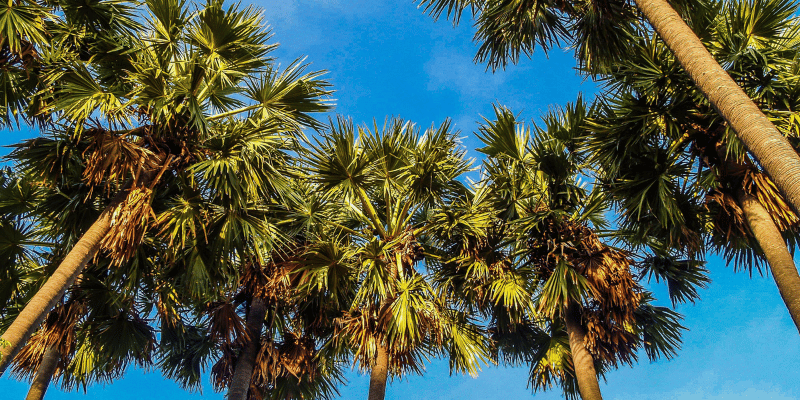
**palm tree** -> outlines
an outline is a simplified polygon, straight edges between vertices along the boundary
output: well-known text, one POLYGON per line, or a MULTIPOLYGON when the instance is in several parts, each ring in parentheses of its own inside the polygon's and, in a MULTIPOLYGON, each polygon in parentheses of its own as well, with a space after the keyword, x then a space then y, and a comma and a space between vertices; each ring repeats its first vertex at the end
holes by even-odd
MULTIPOLYGON (((330 306, 324 297, 310 295, 299 288, 305 285, 296 273, 310 247, 317 248, 315 240, 323 226, 321 218, 328 213, 324 204, 302 181, 292 179, 289 191, 272 191, 271 198, 259 194, 243 206, 230 203, 225 191, 204 189, 198 193, 205 195, 217 193, 201 200, 204 204, 198 207, 210 212, 192 215, 193 224, 205 224, 200 230, 166 228, 168 242, 183 243, 175 253, 177 262, 192 263, 191 252, 198 250, 210 255, 203 264, 217 263, 231 266, 233 280, 197 291, 181 287, 185 284, 196 285, 195 279, 187 275, 180 280, 165 278, 165 283, 173 287, 172 306, 162 308, 184 308, 162 328, 161 365, 167 375, 190 389, 199 383, 200 370, 212 359, 216 360, 211 370, 212 382, 216 390, 228 390, 228 399, 287 398, 330 398, 336 394, 336 384, 342 380, 337 357, 330 357, 318 344, 330 338, 332 331, 332 312, 339 309, 330 306)), ((291 164, 291 157, 260 153, 274 164, 282 158, 291 164)), ((291 171, 289 165, 272 165, 278 170, 291 171)), ((243 174, 240 181, 248 181, 243 174)), ((174 216, 180 211, 172 210, 174 216)))
POLYGON ((17 355, 12 363, 14 374, 19 378, 34 378, 28 395, 28 399, 42 399, 51 380, 61 378, 62 386, 66 391, 81 386, 86 390, 87 386, 97 382, 107 383, 123 375, 129 364, 134 363, 145 369, 151 365, 151 356, 155 349, 155 331, 141 315, 144 308, 141 300, 135 301, 135 293, 130 293, 111 275, 104 273, 106 266, 87 270, 70 290, 69 299, 52 310, 41 327, 17 355))
MULTIPOLYGON (((493 68, 516 62, 521 53, 530 56, 538 45, 544 50, 563 41, 575 47, 578 58, 584 68, 593 74, 611 70, 616 63, 624 59, 630 41, 640 29, 636 13, 624 0, 595 0, 587 2, 541 0, 421 0, 420 5, 436 18, 444 13, 457 23, 463 11, 469 7, 475 16, 477 32, 475 38, 481 45, 475 60, 486 61, 493 68)), ((699 38, 666 0, 633 0, 643 16, 666 43, 698 89, 724 119, 773 180, 795 209, 800 209, 800 157, 789 143, 752 100, 720 66, 710 54, 699 38)), ((772 25, 797 11, 797 5, 791 0, 754 0, 749 3, 753 18, 742 21, 766 21, 765 25, 772 25)), ((690 18, 696 9, 702 9, 715 2, 678 2, 680 11, 690 18)), ((741 33, 751 39, 757 34, 745 26, 741 33)), ((728 2, 727 7, 736 7, 736 3, 728 2)), ((695 26, 701 33, 703 27, 695 26)))
POLYGON ((436 251, 428 247, 436 223, 428 217, 439 207, 465 196, 468 191, 458 179, 470 166, 448 121, 422 133, 410 123, 395 119, 386 122, 383 127, 357 127, 342 118, 332 122, 304 155, 311 180, 339 212, 326 222, 337 234, 331 234, 305 260, 303 270, 309 289, 324 294, 342 306, 330 345, 335 353, 350 353, 360 369, 370 373, 369 400, 384 399, 388 378, 411 372, 421 373, 423 359, 441 354, 449 355, 451 370, 475 374, 483 361, 488 360, 488 345, 469 315, 460 311, 436 294, 422 266, 434 262, 436 251))
POLYGON ((59 73, 52 73, 66 65, 87 60, 91 56, 93 65, 101 69, 100 76, 107 83, 116 78, 128 66, 129 58, 124 55, 132 49, 134 33, 142 27, 136 21, 136 4, 129 2, 77 2, 68 0, 56 2, 22 0, 2 5, 0 28, 4 33, 0 39, 0 63, 4 72, 0 80, 0 94, 0 126, 11 128, 21 125, 47 125, 58 119, 51 108, 52 103, 58 96, 53 93, 63 82, 59 73))
MULTIPOLYGON (((296 62, 282 72, 272 64, 268 54, 275 46, 267 43, 269 37, 255 9, 223 8, 221 2, 211 1, 196 13, 188 14, 186 2, 178 0, 155 0, 147 2, 149 29, 142 28, 128 36, 137 50, 122 54, 112 67, 121 67, 116 71, 76 58, 46 78, 58 81, 48 107, 62 122, 53 129, 79 140, 89 140, 82 162, 83 181, 91 193, 117 193, 102 200, 102 211, 65 256, 59 267, 1 337, 11 345, 2 349, 0 366, 2 370, 101 247, 110 253, 114 263, 121 264, 134 253, 148 226, 152 225, 152 203, 155 196, 167 192, 166 186, 191 180, 196 174, 214 172, 203 177, 223 182, 238 170, 247 170, 256 181, 248 190, 257 191, 273 183, 269 178, 273 172, 258 163, 261 158, 243 157, 225 151, 238 150, 249 157, 263 145, 263 140, 242 144, 248 136, 278 136, 290 134, 315 123, 308 113, 328 110, 326 82, 319 79, 320 72, 304 73, 304 67, 296 62), (98 115, 108 122, 108 127, 93 119, 98 115)), ((29 168, 35 169, 37 141, 30 141, 20 150, 29 168)), ((58 170, 44 171, 39 172, 46 175, 58 174, 58 170)), ((242 193, 228 193, 232 197, 241 199, 242 193)), ((223 189, 239 190, 232 183, 223 189)))
POLYGON ((0 228, 2 232, 0 244, 0 318, 4 317, 13 307, 26 303, 27 284, 29 276, 43 260, 43 253, 37 249, 49 247, 50 243, 45 240, 42 230, 37 226, 32 213, 35 206, 41 199, 42 193, 32 181, 8 168, 0 170, 0 228))
MULTIPOLYGON (((736 268, 750 269, 766 260, 794 322, 800 327, 800 279, 786 244, 793 249, 798 237, 798 216, 760 166, 750 158, 724 121, 717 117, 679 70, 677 61, 660 41, 641 38, 630 57, 617 71, 606 76, 607 92, 602 116, 589 124, 595 133, 592 145, 595 161, 604 166, 601 179, 619 203, 624 219, 622 224, 641 238, 656 237, 667 247, 676 247, 691 252, 701 252, 706 218, 713 228, 710 239, 736 268)), ((793 62, 797 52, 797 20, 789 14, 779 18, 764 4, 755 2, 724 7, 705 10, 706 42, 728 71, 760 106, 787 132, 793 131, 798 87, 794 82, 799 74, 793 62), (754 15, 764 12, 772 18, 754 19, 754 15), (747 38, 739 35, 746 27, 752 34, 747 38)))
MULTIPOLYGON (((652 297, 639 284, 637 270, 647 270, 646 257, 610 246, 599 239, 601 234, 608 236, 614 232, 604 232, 604 200, 599 191, 588 192, 579 184, 577 174, 587 165, 581 142, 586 134, 582 123, 588 112, 581 99, 576 104, 552 111, 544 117, 544 127, 534 126, 534 133, 520 126, 514 114, 502 107, 495 108, 495 119, 484 124, 477 136, 487 145, 479 150, 487 155, 481 188, 484 205, 472 210, 494 213, 494 220, 483 233, 461 244, 461 255, 444 265, 440 280, 452 296, 474 299, 491 319, 491 332, 496 345, 496 358, 512 365, 528 363, 531 369, 530 381, 534 389, 546 389, 558 382, 568 398, 601 399, 598 376, 621 363, 633 364, 637 349, 644 348, 651 359, 674 356, 680 344, 680 316, 667 308, 651 305, 652 297)), ((688 296, 695 292, 692 283, 682 282, 687 286, 677 293, 688 296)), ((700 287, 706 282, 701 272, 700 287)))
MULTIPOLYGON (((157 214, 158 235, 166 244, 160 276, 164 316, 161 365, 167 375, 191 389, 198 384, 200 370, 213 358, 212 377, 215 389, 228 391, 228 399, 315 397, 331 397, 340 373, 316 348, 315 342, 323 337, 300 311, 307 299, 290 291, 294 286, 289 273, 313 237, 314 224, 298 214, 312 199, 306 191, 299 195, 297 178, 300 174, 292 153, 297 152, 302 126, 316 126, 317 122, 303 111, 314 111, 307 97, 280 77, 273 78, 279 94, 273 102, 283 105, 283 112, 255 112, 242 122, 232 123, 198 146, 208 154, 189 167, 188 172, 193 178, 181 185, 165 203, 157 214)), ((309 79, 298 75, 300 84, 309 79)))

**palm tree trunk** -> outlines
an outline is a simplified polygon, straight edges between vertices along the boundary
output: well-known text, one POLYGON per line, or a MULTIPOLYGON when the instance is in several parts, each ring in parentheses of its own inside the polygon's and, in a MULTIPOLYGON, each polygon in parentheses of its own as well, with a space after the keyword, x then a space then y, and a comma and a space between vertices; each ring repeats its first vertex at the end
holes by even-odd
POLYGON ((584 400, 602 400, 602 397, 592 355, 587 350, 584 343, 586 333, 580 322, 580 311, 577 303, 571 300, 566 310, 565 321, 573 362, 576 377, 581 398, 584 400))
POLYGON ((800 276, 783 238, 774 221, 768 212, 757 199, 740 189, 737 194, 737 199, 743 211, 754 237, 763 251, 781 296, 795 325, 800 333, 800 276))
POLYGON ((127 190, 123 190, 114 199, 110 205, 105 208, 98 218, 70 251, 43 286, 25 306, 9 327, 2 335, 2 339, 7 340, 9 345, 0 349, 0 377, 4 373, 6 368, 31 335, 39 326, 49 312, 64 295, 67 290, 81 273, 87 264, 98 252, 102 240, 110 229, 112 215, 117 204, 123 200, 127 190))
POLYGON ((254 369, 256 360, 260 345, 260 339, 263 325, 266 314, 266 303, 260 298, 254 298, 250 306, 250 309, 247 315, 246 326, 248 337, 248 341, 237 360, 234 368, 234 372, 228 393, 228 400, 246 400, 248 397, 248 392, 254 369))
POLYGON ((35 375, 30 389, 25 400, 42 400, 58 365, 59 360, 61 356, 56 345, 52 345, 47 348, 41 363, 35 375))
POLYGON ((377 349, 376 362, 372 369, 370 379, 370 383, 368 395, 368 400, 384 400, 388 375, 388 360, 389 356, 388 349, 385 345, 379 344, 377 349))
POLYGON ((719 113, 729 124, 748 149, 756 158, 796 210, 800 210, 800 157, 785 138, 727 73, 723 70, 680 16, 666 0, 634 0, 638 7, 659 35, 669 47, 700 90, 719 113))

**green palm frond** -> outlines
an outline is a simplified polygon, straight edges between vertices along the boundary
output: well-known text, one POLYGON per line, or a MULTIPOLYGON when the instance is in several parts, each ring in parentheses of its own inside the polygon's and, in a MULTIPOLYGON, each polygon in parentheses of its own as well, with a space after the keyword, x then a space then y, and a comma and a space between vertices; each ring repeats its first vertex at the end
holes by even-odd
POLYGON ((450 368, 451 372, 466 373, 473 377, 477 376, 483 365, 489 364, 491 357, 491 343, 485 332, 467 314, 451 310, 446 310, 440 314, 445 323, 446 333, 450 368))
POLYGON ((264 22, 260 12, 251 6, 239 11, 239 4, 232 5, 227 9, 223 9, 223 2, 219 0, 209 0, 187 27, 187 38, 204 61, 205 66, 213 78, 221 80, 224 87, 233 84, 244 77, 263 70, 270 60, 265 56, 276 46, 267 44, 271 34, 264 27, 264 22))
POLYGON ((250 120, 222 125, 219 130, 215 129, 210 138, 203 143, 202 149, 213 155, 190 166, 189 171, 195 175, 202 188, 210 190, 222 199, 227 199, 240 206, 259 198, 272 198, 289 192, 290 188, 286 174, 290 158, 286 151, 295 150, 295 138, 276 122, 257 125, 250 120))
POLYGON ((509 62, 515 64, 519 61, 521 55, 531 56, 537 47, 541 47, 545 53, 553 47, 569 42, 569 36, 566 19, 554 1, 540 0, 490 0, 481 5, 480 12, 476 18, 477 30, 475 36, 475 41, 481 44, 475 57, 476 61, 485 62, 493 69, 500 67, 505 68, 509 62))
POLYGON ((59 1, 59 6, 64 12, 65 19, 68 24, 87 28, 94 33, 101 33, 107 30, 112 30, 120 34, 130 34, 140 29, 140 25, 136 20, 135 4, 125 0, 94 0, 90 1, 72 0, 59 1))
POLYGON ((64 113, 65 118, 79 127, 97 112, 112 121, 121 123, 128 122, 128 117, 123 109, 124 100, 124 94, 111 88, 103 87, 90 72, 86 65, 76 64, 67 72, 60 77, 61 84, 55 93, 57 100, 53 102, 53 108, 64 113))
POLYGON ((424 329, 421 325, 424 321, 433 318, 438 318, 438 312, 429 299, 433 292, 420 274, 406 279, 401 278, 397 283, 396 296, 390 304, 391 312, 390 321, 387 325, 387 333, 389 341, 398 343, 400 347, 412 346, 422 341, 421 333, 424 329))
POLYGON ((457 25, 459 23, 462 13, 469 8, 474 15, 476 11, 476 8, 480 6, 480 3, 474 0, 418 0, 418 8, 422 8, 424 12, 430 15, 435 19, 439 18, 444 14, 447 19, 452 19, 453 23, 457 25))
POLYGON ((517 117, 509 109, 493 105, 495 114, 495 120, 490 120, 485 118, 476 135, 486 146, 477 150, 491 157, 507 157, 514 161, 523 162, 527 161, 529 156, 528 147, 530 140, 530 131, 517 122, 517 117))
POLYGON ((319 139, 315 138, 315 144, 308 145, 308 153, 306 159, 309 165, 309 171, 313 174, 311 179, 324 191, 339 190, 346 194, 346 199, 351 201, 357 197, 356 191, 365 185, 369 180, 368 172, 370 168, 369 160, 359 140, 357 141, 355 134, 356 129, 351 121, 339 117, 336 121, 330 120, 326 133, 319 139))
POLYGON ((184 389, 199 390, 201 386, 201 376, 214 354, 215 345, 208 337, 204 329, 188 325, 172 328, 162 326, 159 348, 160 353, 158 365, 167 378, 177 381, 184 389))
POLYGON ((317 129, 323 126, 309 114, 329 111, 333 104, 329 99, 332 93, 329 82, 318 78, 324 75, 326 71, 305 72, 309 64, 302 64, 302 60, 296 60, 283 71, 271 70, 260 78, 248 82, 244 94, 256 103, 249 107, 255 110, 256 118, 266 119, 271 118, 298 129, 303 126, 311 127, 317 129))
POLYGON ((452 196, 461 197, 468 190, 457 179, 470 169, 471 160, 466 159, 466 150, 461 144, 458 138, 459 132, 451 130, 451 122, 447 120, 437 127, 432 126, 413 144, 414 150, 408 166, 399 177, 399 184, 405 186, 413 200, 423 204, 442 204, 452 196))
POLYGON ((555 316, 571 301, 582 303, 588 299, 595 296, 594 288, 590 286, 586 278, 579 274, 570 266, 565 262, 560 262, 552 274, 544 284, 538 302, 540 311, 551 317, 555 316))
POLYGON ((613 69, 619 61, 624 60, 628 55, 630 41, 636 36, 639 25, 634 8, 628 2, 606 1, 594 1, 577 2, 567 29, 571 32, 573 46, 581 68, 592 73, 613 69))
POLYGON ((26 50, 26 47, 31 44, 38 45, 43 45, 48 42, 47 38, 47 34, 45 26, 47 21, 55 20, 56 16, 51 13, 51 10, 33 1, 26 0, 16 3, 6 3, 0 4, 0 47, 8 44, 9 52, 18 54, 26 50))
POLYGON ((694 302, 699 296, 698 289, 705 289, 710 281, 707 275, 708 271, 703 266, 704 262, 693 260, 678 260, 673 257, 654 257, 645 258, 639 265, 642 275, 647 275, 648 279, 654 277, 657 283, 663 280, 667 283, 670 299, 674 306, 678 303, 694 302))
POLYGON ((170 62, 173 57, 180 56, 181 49, 179 44, 183 37, 188 22, 190 18, 187 5, 185 0, 147 0, 145 3, 151 16, 150 20, 153 33, 152 37, 144 39, 153 46, 157 53, 164 62, 170 62))
POLYGON ((650 360, 655 360, 662 357, 669 359, 676 356, 681 344, 681 332, 687 329, 680 324, 682 316, 676 312, 664 307, 660 307, 650 304, 653 299, 647 293, 640 306, 636 311, 637 323, 635 330, 639 332, 642 338, 642 344, 650 360))

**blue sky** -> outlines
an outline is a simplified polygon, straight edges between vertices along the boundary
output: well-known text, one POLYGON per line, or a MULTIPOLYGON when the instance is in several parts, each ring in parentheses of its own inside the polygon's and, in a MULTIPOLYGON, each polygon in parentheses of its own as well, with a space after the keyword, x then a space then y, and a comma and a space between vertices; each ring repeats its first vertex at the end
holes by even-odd
MULTIPOLYGON (((466 19, 457 29, 444 19, 435 23, 410 1, 316 0, 277 0, 252 3, 263 9, 274 34, 273 40, 282 45, 273 53, 284 67, 296 58, 306 56, 314 69, 326 69, 336 91, 336 112, 353 118, 359 124, 396 115, 426 127, 450 117, 465 138, 464 143, 471 150, 479 146, 472 133, 481 115, 491 116, 493 102, 509 106, 527 120, 538 118, 549 106, 573 101, 581 90, 591 100, 595 91, 594 84, 576 75, 571 52, 555 50, 546 57, 543 53, 494 74, 471 62, 477 47, 471 42, 472 28, 466 19)), ((713 281, 698 304, 680 306, 678 310, 686 316, 683 348, 676 359, 649 363, 643 353, 640 364, 611 372, 601 388, 606 399, 738 400, 743 399, 799 399, 800 339, 770 277, 735 273, 717 258, 711 258, 708 265, 713 281)), ((447 361, 433 360, 424 375, 393 382, 387 390, 387 399, 419 398, 424 399, 562 399, 559 390, 532 395, 526 384, 527 368, 485 368, 477 379, 463 376, 449 377, 447 361)), ((155 371, 148 373, 132 369, 125 378, 110 385, 90 387, 86 396, 82 392, 64 393, 52 386, 46 395, 49 400, 70 399, 222 399, 224 395, 213 392, 207 384, 202 393, 186 393, 155 371)), ((342 399, 366 398, 368 378, 351 371, 348 385, 341 388, 342 399)), ((3 398, 23 399, 29 384, 2 377, 0 383, 3 398)), ((34 132, 0 132, 0 145, 12 144, 34 132)), ((653 287, 658 298, 666 305, 664 288, 653 287)))

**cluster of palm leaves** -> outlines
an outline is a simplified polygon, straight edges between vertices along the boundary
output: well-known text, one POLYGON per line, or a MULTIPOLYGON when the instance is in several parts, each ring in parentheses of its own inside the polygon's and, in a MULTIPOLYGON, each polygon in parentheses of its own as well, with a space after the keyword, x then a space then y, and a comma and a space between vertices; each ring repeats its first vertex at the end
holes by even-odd
POLYGON ((558 386, 568 398, 601 399, 598 378, 619 366, 635 364, 642 349, 649 359, 676 357, 681 341, 681 315, 657 303, 646 287, 654 281, 667 283, 671 304, 696 301, 709 280, 702 263, 708 248, 723 254, 738 269, 769 268, 800 330, 800 277, 791 257, 800 229, 793 178, 779 175, 742 123, 739 113, 764 117, 775 155, 788 148, 797 159, 800 26, 791 0, 675 2, 674 9, 662 1, 421 0, 427 12, 458 21, 465 10, 473 13, 480 47, 476 60, 503 68, 538 47, 573 46, 581 69, 605 86, 591 105, 582 98, 544 114, 541 124, 524 124, 511 110, 498 105, 476 132, 485 159, 476 167, 449 121, 423 129, 399 118, 360 127, 342 116, 321 123, 315 114, 331 110, 331 89, 322 74, 297 61, 282 69, 269 55, 275 47, 258 9, 211 0, 201 5, 179 0, 147 0, 140 6, 126 1, 16 0, 0 6, 1 125, 6 128, 36 127, 40 136, 14 145, 0 178, 0 372, 32 380, 30 399, 41 398, 53 379, 68 390, 118 379, 130 365, 157 369, 189 390, 199 389, 207 371, 214 387, 232 399, 334 398, 348 364, 370 375, 369 399, 384 399, 388 380, 423 371, 430 358, 448 358, 451 372, 476 375, 485 364, 529 365, 529 385, 536 391, 558 386), (729 108, 663 29, 663 18, 688 22, 705 53, 758 110, 729 108), (479 170, 477 182, 466 182, 465 173, 479 170))
MULTIPOLYGON (((793 321, 800 331, 800 279, 791 254, 797 242, 798 205, 793 192, 797 187, 779 181, 796 178, 797 110, 798 4, 785 0, 671 2, 657 1, 485 1, 423 1, 419 4, 434 17, 446 15, 458 23, 463 11, 471 11, 480 47, 476 59, 494 68, 517 62, 521 53, 529 56, 537 46, 547 51, 552 44, 565 43, 575 48, 580 70, 600 82, 603 89, 592 106, 584 107, 581 100, 557 114, 580 128, 576 135, 556 126, 553 115, 543 117, 546 135, 535 134, 533 142, 546 143, 553 153, 574 154, 573 160, 586 163, 577 171, 590 181, 599 204, 609 204, 616 217, 615 230, 601 234, 638 258, 639 276, 667 282, 672 302, 694 301, 707 280, 701 261, 708 250, 721 254, 737 269, 770 269, 793 321), (753 145, 756 136, 765 146, 768 142, 775 154, 766 154, 753 145), (624 51, 620 51, 618 38, 624 38, 624 51), (759 129, 756 135, 744 122, 759 129)), ((536 247, 547 255, 535 265, 551 263, 548 274, 560 273, 559 262, 580 266, 579 247, 570 239, 568 253, 553 257, 557 240, 536 247)), ((502 153, 522 162, 524 153, 519 144, 531 141, 518 133, 516 138, 508 135, 501 146, 482 148, 491 159, 502 153)), ((534 231, 538 239, 552 235, 562 240, 575 237, 575 229, 557 225, 537 217, 534 231)), ((573 171, 566 159, 550 155, 538 163, 549 177, 573 171)), ((601 399, 594 377, 603 366, 586 372, 590 380, 577 376, 581 398, 601 399)), ((489 178, 519 167, 491 161, 484 166, 489 178)), ((525 190, 504 176, 505 197, 516 200, 525 190)), ((597 365, 608 356, 589 340, 585 346, 597 365)), ((514 114, 499 108, 493 130, 511 121, 514 114)), ((582 272, 587 284, 575 280, 573 300, 584 298, 589 276, 582 272)), ((483 141, 491 144, 499 138, 484 127, 483 141)), ((603 310, 605 320, 623 320, 612 310, 603 310)), ((575 198, 575 189, 561 188, 562 197, 575 198)), ((573 350, 573 365, 577 374, 579 355, 573 350)), ((570 316, 568 301, 562 303, 564 315, 570 316)), ((583 313, 593 309, 583 300, 583 313)), ((557 292, 543 291, 545 298, 557 292)), ((573 219, 582 214, 573 210, 573 219)), ((522 251, 509 254, 530 255, 522 251)))

